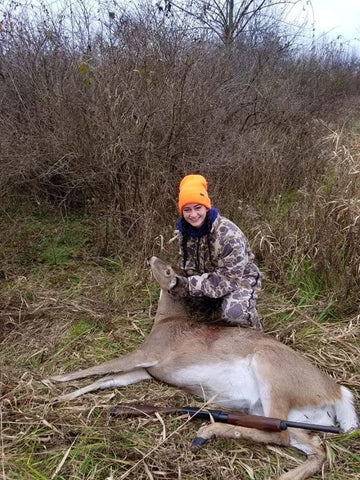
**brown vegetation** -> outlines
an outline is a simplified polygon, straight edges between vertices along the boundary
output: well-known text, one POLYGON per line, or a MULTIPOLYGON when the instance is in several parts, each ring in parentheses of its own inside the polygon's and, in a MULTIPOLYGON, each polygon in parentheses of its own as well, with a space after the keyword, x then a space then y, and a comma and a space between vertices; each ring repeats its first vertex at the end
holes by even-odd
POLYGON ((213 200, 220 210, 242 226, 253 240, 266 270, 278 281, 287 282, 292 271, 310 265, 321 284, 346 296, 359 287, 358 256, 359 222, 357 197, 359 185, 356 122, 358 99, 358 62, 336 45, 325 47, 318 53, 302 53, 273 31, 240 35, 230 48, 225 48, 206 37, 196 36, 186 25, 145 8, 136 14, 112 14, 96 34, 78 25, 71 33, 65 19, 55 22, 50 13, 43 12, 42 21, 5 15, 0 33, 2 40, 0 89, 2 98, 0 141, 2 170, 0 177, 3 204, 20 200, 40 206, 52 205, 66 212, 89 213, 96 221, 98 251, 107 255, 116 253, 141 258, 154 248, 154 241, 159 235, 170 236, 176 217, 176 198, 179 179, 186 173, 197 171, 208 177, 213 200))
MULTIPOLYGON (((174 244, 168 245, 177 217, 176 201, 178 182, 185 173, 199 172, 207 176, 212 202, 247 233, 266 278, 260 307, 268 330, 311 357, 322 368, 355 391, 359 401, 358 295, 360 284, 360 252, 359 61, 335 43, 304 52, 276 30, 246 30, 228 47, 193 28, 190 21, 180 24, 175 17, 162 15, 144 6, 131 14, 116 9, 115 15, 101 12, 102 22, 91 23, 86 8, 62 19, 43 9, 39 18, 14 9, 5 11, 0 24, 0 243, 0 272, 2 393, 1 446, 3 460, 0 478, 51 478, 73 444, 56 478, 98 479, 131 469, 132 478, 266 478, 279 472, 278 453, 226 441, 195 458, 185 448, 197 426, 183 434, 182 420, 137 420, 110 428, 104 411, 109 403, 136 397, 175 404, 188 403, 192 400, 164 387, 130 387, 112 397, 91 397, 88 404, 54 411, 47 402, 54 396, 39 380, 56 372, 59 363, 68 362, 68 368, 104 361, 139 342, 150 326, 149 305, 156 295, 140 267, 146 254, 151 252, 172 258, 176 253, 174 244), (175 431, 176 443, 157 443, 164 431, 175 431), (145 458, 155 443, 158 449, 145 458)), ((358 478, 358 441, 354 438, 335 438, 327 442, 329 461, 335 454, 338 459, 333 479, 358 478)), ((298 461, 288 453, 291 468, 298 461)))

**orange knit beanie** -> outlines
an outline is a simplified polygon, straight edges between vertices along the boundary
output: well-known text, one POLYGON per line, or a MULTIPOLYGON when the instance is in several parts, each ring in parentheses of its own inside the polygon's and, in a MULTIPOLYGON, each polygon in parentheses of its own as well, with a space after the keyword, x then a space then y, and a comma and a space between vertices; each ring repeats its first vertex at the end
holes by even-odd
POLYGON ((199 204, 204 206, 209 209, 211 208, 211 201, 208 195, 207 188, 207 182, 205 178, 201 175, 195 175, 191 174, 193 175, 188 175, 183 178, 180 184, 179 191, 179 208, 181 215, 185 205, 190 204, 199 204))

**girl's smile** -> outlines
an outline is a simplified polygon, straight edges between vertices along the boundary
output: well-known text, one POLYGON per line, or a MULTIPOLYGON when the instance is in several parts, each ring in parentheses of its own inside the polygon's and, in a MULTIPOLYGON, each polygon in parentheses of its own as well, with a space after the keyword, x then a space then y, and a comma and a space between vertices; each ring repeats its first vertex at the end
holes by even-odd
POLYGON ((206 217, 207 209, 205 206, 198 204, 188 204, 184 206, 182 214, 184 218, 189 224, 195 228, 200 228, 204 224, 206 217))

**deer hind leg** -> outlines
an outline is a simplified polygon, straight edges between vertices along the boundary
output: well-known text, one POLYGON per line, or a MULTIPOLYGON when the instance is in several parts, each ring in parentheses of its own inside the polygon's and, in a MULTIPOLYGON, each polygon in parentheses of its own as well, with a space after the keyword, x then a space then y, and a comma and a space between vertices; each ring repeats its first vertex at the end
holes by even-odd
POLYGON ((131 371, 140 368, 147 368, 156 365, 159 361, 154 357, 153 359, 146 351, 138 350, 128 354, 92 367, 76 371, 71 373, 55 376, 50 378, 51 381, 64 382, 85 378, 91 376, 102 375, 110 373, 115 373, 131 371))
MULTIPOLYGON (((270 444, 270 443, 282 446, 290 446, 290 438, 287 430, 280 432, 271 432, 259 430, 254 428, 249 428, 216 422, 209 425, 204 426, 197 432, 197 436, 192 445, 192 449, 197 449, 209 440, 218 436, 237 439, 243 439, 259 443, 270 444)), ((284 400, 275 401, 272 396, 268 394, 269 389, 266 383, 259 382, 260 396, 261 403, 264 411, 264 415, 276 418, 286 418, 289 410, 287 402, 284 400)))
POLYGON ((125 386, 139 382, 143 380, 148 380, 152 378, 145 369, 137 369, 130 372, 125 373, 116 375, 107 376, 100 379, 91 384, 67 394, 65 394, 55 399, 55 402, 59 402, 70 401, 84 394, 101 389, 114 388, 122 386, 125 386))
POLYGON ((290 429, 290 445, 306 454, 307 458, 303 463, 294 469, 280 476, 278 480, 304 480, 309 478, 321 470, 326 459, 326 455, 320 439, 318 435, 314 435, 308 432, 296 429, 290 429))

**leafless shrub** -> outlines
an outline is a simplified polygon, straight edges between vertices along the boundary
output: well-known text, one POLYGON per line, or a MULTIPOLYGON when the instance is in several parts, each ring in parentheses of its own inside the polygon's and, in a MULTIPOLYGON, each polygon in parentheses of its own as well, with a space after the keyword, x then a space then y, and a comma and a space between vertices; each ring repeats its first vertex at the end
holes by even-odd
MULTIPOLYGON (((16 8, 5 10, 1 25, 0 134, 2 172, 0 178, 3 200, 21 199, 41 205, 50 204, 67 212, 91 213, 96 219, 98 249, 104 254, 118 253, 141 256, 155 248, 159 235, 170 237, 176 216, 177 185, 182 175, 198 171, 207 176, 215 203, 250 233, 255 226, 254 237, 265 266, 277 279, 286 277, 286 267, 277 258, 310 258, 321 272, 327 262, 343 277, 348 269, 356 271, 358 220, 354 176, 346 172, 345 164, 336 168, 343 178, 338 185, 332 185, 332 196, 324 195, 323 184, 329 181, 334 164, 333 145, 326 136, 351 120, 354 109, 348 108, 358 94, 357 61, 332 48, 300 55, 292 42, 272 25, 255 37, 255 31, 245 29, 229 49, 187 23, 159 13, 147 3, 130 12, 118 7, 113 11, 101 10, 97 22, 92 12, 80 2, 69 10, 54 13, 43 6, 38 15, 18 15, 16 8), (335 230, 338 252, 336 256, 331 241, 335 230), (238 209, 240 199, 246 207, 238 209)), ((336 157, 342 148, 338 145, 336 157)))

